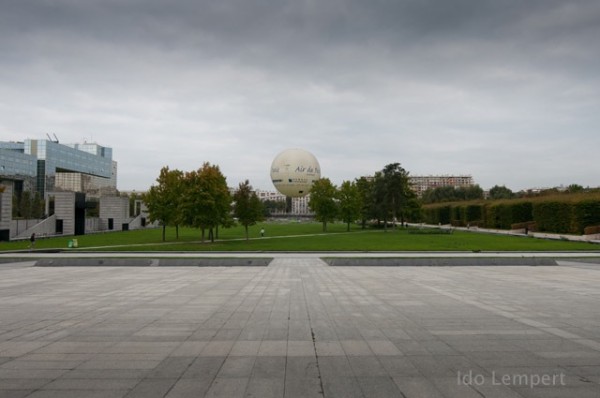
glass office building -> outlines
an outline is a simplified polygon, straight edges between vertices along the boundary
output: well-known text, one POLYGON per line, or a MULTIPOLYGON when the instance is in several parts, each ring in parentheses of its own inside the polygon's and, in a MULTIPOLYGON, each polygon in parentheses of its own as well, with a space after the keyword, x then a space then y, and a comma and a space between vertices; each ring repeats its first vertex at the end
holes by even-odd
POLYGON ((34 179, 33 188, 41 194, 55 190, 56 173, 79 173, 100 178, 109 181, 116 181, 116 176, 113 176, 114 170, 112 158, 112 149, 93 143, 63 145, 55 141, 27 139, 23 142, 0 142, 0 177, 16 181, 28 178, 34 179))
POLYGON ((95 144, 80 144, 64 145, 54 141, 44 140, 35 140, 27 139, 24 143, 24 149, 25 153, 37 157, 37 180, 36 184, 37 191, 43 194, 48 191, 53 191, 55 187, 56 172, 70 173, 69 172, 79 173, 110 179, 112 172, 112 149, 95 144))
POLYGON ((113 160, 112 163, 112 170, 110 179, 90 175, 81 173, 69 172, 57 172, 55 176, 55 190, 61 190, 79 192, 84 192, 90 197, 99 197, 105 195, 117 195, 117 162, 113 160))
POLYGON ((13 179, 19 179, 35 177, 37 170, 37 159, 33 156, 24 153, 22 144, 9 142, 0 142, 0 175, 2 178, 13 179))

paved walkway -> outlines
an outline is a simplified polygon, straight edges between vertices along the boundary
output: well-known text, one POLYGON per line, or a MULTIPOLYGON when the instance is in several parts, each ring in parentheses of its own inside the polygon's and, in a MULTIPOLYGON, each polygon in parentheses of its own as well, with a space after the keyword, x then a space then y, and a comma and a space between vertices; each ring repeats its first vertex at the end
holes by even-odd
POLYGON ((600 397, 600 266, 568 259, 560 267, 329 267, 318 257, 290 253, 278 256, 268 267, 32 267, 33 262, 0 265, 0 397, 392 397, 600 397))

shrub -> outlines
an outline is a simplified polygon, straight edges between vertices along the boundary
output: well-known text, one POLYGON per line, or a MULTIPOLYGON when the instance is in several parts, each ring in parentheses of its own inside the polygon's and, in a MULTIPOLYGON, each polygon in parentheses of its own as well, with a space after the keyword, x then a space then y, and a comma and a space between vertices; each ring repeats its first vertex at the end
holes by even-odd
POLYGON ((510 206, 504 203, 497 203, 490 205, 487 209, 486 214, 487 226, 491 228, 505 229, 509 229, 513 222, 512 218, 512 214, 510 206))
POLYGON ((571 227, 571 221, 572 205, 566 202, 552 201, 543 201, 541 202, 536 202, 533 206, 533 217, 536 222, 539 231, 543 231, 559 233, 568 233, 572 232, 571 227))
POLYGON ((586 200, 573 203, 572 212, 571 229, 574 233, 583 234, 586 227, 597 225, 600 221, 600 201, 594 200, 586 200))
POLYGON ((483 212, 483 206, 479 204, 475 205, 467 205, 465 211, 466 221, 472 225, 474 221, 481 220, 483 212))
POLYGON ((512 220, 514 222, 512 223, 527 222, 533 218, 533 204, 528 201, 521 201, 519 202, 511 203, 512 220))
POLYGON ((600 234, 600 225, 598 226, 589 226, 584 228, 584 233, 585 235, 600 234))

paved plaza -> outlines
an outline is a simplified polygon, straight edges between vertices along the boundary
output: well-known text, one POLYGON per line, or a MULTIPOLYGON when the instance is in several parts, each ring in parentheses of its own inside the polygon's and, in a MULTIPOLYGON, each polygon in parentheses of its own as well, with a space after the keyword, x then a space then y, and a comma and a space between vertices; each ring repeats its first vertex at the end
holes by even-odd
POLYGON ((400 266, 329 266, 316 256, 277 256, 269 266, 229 267, 166 266, 122 267, 103 266, 63 267, 40 267, 31 262, 0 264, 0 397, 129 397, 461 397, 600 397, 600 264, 566 260, 555 266, 480 266, 422 267, 400 266))

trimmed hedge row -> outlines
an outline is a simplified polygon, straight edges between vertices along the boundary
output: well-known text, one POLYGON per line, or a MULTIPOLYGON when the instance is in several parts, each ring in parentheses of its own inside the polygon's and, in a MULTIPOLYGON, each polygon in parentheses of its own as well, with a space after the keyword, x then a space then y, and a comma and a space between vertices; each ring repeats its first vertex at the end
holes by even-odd
POLYGON ((573 209, 573 216, 571 228, 580 231, 584 231, 586 227, 600 224, 600 201, 590 200, 586 200, 575 203, 573 209))
POLYGON ((574 200, 569 198, 562 200, 555 198, 549 198, 545 200, 529 200, 525 199, 484 202, 467 202, 424 206, 423 211, 424 222, 432 224, 451 224, 455 226, 478 226, 486 228, 503 229, 512 229, 514 224, 534 223, 537 231, 545 232, 583 234, 586 227, 600 224, 600 198, 574 200))

